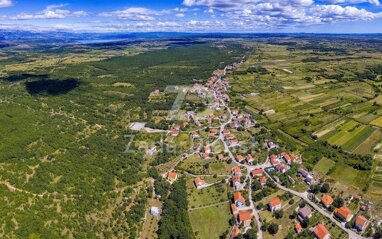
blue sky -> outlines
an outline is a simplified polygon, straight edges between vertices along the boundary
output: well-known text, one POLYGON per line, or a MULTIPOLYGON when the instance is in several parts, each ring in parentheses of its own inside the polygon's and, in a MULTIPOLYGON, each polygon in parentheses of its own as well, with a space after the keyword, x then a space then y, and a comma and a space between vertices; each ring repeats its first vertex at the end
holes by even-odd
POLYGON ((40 31, 52 31, 56 30, 80 32, 139 32, 162 31, 195 32, 295 32, 362 33, 382 33, 382 6, 378 0, 123 0, 51 0, 47 1, 41 0, 0 0, 0 29, 40 31))

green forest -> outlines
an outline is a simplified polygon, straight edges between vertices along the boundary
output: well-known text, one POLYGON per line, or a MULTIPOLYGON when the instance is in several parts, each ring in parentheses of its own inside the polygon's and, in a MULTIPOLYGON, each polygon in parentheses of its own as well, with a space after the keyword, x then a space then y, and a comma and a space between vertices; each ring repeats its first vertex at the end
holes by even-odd
MULTIPOLYGON (((130 56, 112 56, 102 55, 104 59, 73 64, 46 65, 29 71, 7 69, 6 76, 0 78, 0 166, 0 195, 1 201, 0 222, 4 225, 0 231, 0 238, 6 235, 15 238, 96 238, 129 237, 133 238, 137 235, 146 206, 146 201, 138 199, 147 197, 146 186, 140 183, 146 176, 144 154, 140 151, 130 154, 124 153, 128 142, 123 135, 136 134, 127 128, 132 121, 149 121, 153 110, 168 109, 172 106, 172 96, 164 103, 148 102, 149 94, 156 89, 163 91, 167 85, 189 84, 196 80, 205 80, 217 68, 236 60, 244 51, 241 45, 228 43, 219 48, 211 43, 204 44, 154 49, 130 56)), ((68 54, 84 54, 68 52, 64 48, 59 54, 53 52, 35 53, 29 55, 34 57, 46 54, 60 58, 68 54)), ((20 51, 18 54, 28 58, 28 54, 20 51)))

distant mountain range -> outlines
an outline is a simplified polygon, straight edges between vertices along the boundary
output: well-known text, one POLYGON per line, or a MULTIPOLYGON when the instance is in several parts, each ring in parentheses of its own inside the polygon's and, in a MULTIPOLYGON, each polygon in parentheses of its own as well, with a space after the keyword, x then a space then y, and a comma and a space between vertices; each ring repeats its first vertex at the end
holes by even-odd
POLYGON ((121 41, 143 39, 155 39, 182 38, 186 37, 187 38, 271 38, 294 37, 304 38, 319 37, 340 37, 351 38, 364 36, 380 38, 382 34, 331 34, 299 33, 197 33, 175 32, 158 32, 136 33, 83 33, 61 32, 40 32, 16 31, 0 30, 0 41, 3 44, 8 44, 11 42, 31 42, 43 44, 53 44, 84 43, 88 44, 93 42, 95 43, 111 41, 121 41))

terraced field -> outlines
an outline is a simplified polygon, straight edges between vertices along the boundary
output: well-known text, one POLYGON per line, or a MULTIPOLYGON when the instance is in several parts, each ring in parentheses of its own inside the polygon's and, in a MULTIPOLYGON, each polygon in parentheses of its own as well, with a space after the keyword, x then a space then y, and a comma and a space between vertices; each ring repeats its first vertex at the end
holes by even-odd
POLYGON ((352 152, 371 135, 375 130, 371 127, 366 125, 360 124, 357 122, 352 120, 348 120, 343 124, 339 127, 336 128, 332 131, 323 137, 323 139, 327 140, 330 144, 342 147, 346 151, 352 152))
MULTIPOLYGON (((299 152, 307 153, 307 165, 316 171, 325 180, 329 180, 342 190, 368 195, 379 195, 382 190, 382 178, 379 171, 382 166, 379 161, 374 162, 373 176, 370 177, 371 162, 370 157, 380 150, 382 145, 382 99, 380 95, 382 88, 377 79, 364 79, 360 76, 371 67, 378 67, 382 54, 378 53, 368 54, 359 54, 358 46, 340 45, 342 50, 334 49, 332 44, 322 43, 328 47, 324 52, 313 47, 309 48, 281 43, 276 45, 260 43, 256 45, 256 50, 237 71, 232 82, 232 91, 238 94, 233 99, 246 104, 249 112, 255 114, 260 122, 276 136, 279 143, 299 152), (319 153, 326 148, 333 153, 323 154, 319 153), (253 71, 253 68, 262 70, 253 71)), ((379 200, 373 200, 378 204, 382 204, 379 200)))

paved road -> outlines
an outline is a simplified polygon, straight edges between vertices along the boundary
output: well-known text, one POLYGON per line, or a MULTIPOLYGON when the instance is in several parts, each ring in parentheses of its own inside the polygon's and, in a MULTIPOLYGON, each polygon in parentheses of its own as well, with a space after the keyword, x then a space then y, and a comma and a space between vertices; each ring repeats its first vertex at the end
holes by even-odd
MULTIPOLYGON (((229 147, 225 141, 224 136, 222 132, 232 121, 233 117, 232 113, 228 105, 223 101, 221 101, 222 105, 227 108, 229 115, 229 119, 225 122, 220 124, 219 131, 219 137, 212 143, 215 144, 219 141, 223 142, 224 149, 228 154, 232 161, 239 166, 246 168, 246 178, 249 178, 250 182, 248 191, 250 204, 249 206, 241 209, 242 210, 246 209, 247 210, 251 209, 255 218, 257 226, 257 239, 263 239, 263 233, 262 235, 261 225, 262 225, 258 211, 257 211, 252 199, 252 190, 251 186, 253 181, 252 177, 250 175, 250 171, 256 168, 260 168, 264 169, 272 165, 267 158, 265 163, 258 165, 250 165, 242 164, 236 161, 235 157, 231 151, 229 147)), ((353 231, 348 229, 342 224, 333 217, 333 215, 328 212, 324 209, 319 206, 308 198, 308 193, 306 192, 301 193, 290 189, 283 186, 278 183, 265 171, 265 175, 272 180, 273 180, 279 189, 289 192, 305 201, 321 214, 329 219, 348 234, 350 239, 365 239, 353 231)), ((192 152, 194 153, 188 154, 186 158, 197 152, 197 151, 192 152)), ((209 205, 201 208, 209 207, 214 205, 209 205)), ((226 69, 224 69, 224 77, 226 73, 226 69)), ((213 93, 216 100, 216 92, 213 93)), ((221 82, 221 77, 217 80, 221 82)), ((250 228, 246 228, 244 231, 248 230, 250 228)), ((217 203, 216 205, 223 204, 221 203, 217 203)))

